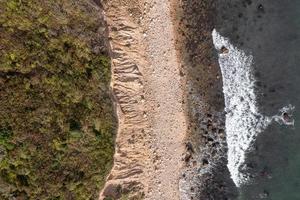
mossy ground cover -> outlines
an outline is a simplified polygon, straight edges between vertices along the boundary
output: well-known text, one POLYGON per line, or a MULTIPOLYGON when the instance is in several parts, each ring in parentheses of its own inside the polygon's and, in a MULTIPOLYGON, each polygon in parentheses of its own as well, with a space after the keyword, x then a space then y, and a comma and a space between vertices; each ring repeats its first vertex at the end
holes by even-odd
POLYGON ((103 186, 105 177, 111 167, 114 148, 115 118, 109 91, 110 68, 105 46, 103 31, 104 23, 94 1, 84 0, 1 0, 0 5, 0 199, 35 199, 74 199, 79 200, 96 199, 100 188, 103 186))

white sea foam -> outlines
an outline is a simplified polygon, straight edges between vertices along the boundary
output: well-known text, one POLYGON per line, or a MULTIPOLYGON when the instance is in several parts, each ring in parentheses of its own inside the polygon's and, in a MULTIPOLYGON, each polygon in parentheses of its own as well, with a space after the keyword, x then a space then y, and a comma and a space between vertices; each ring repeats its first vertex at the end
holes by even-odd
MULTIPOLYGON (((238 187, 250 180, 248 174, 242 172, 246 167, 244 163, 245 161, 245 156, 246 152, 251 150, 251 145, 255 140, 256 136, 274 120, 284 122, 282 115, 270 117, 264 116, 259 113, 257 105, 257 99, 255 93, 255 80, 252 69, 253 59, 252 55, 248 55, 241 50, 233 46, 228 39, 223 37, 215 30, 214 30, 212 34, 215 47, 219 51, 219 64, 221 69, 223 81, 223 89, 225 101, 226 121, 225 123, 226 127, 228 151, 228 168, 231 174, 231 178, 238 187)), ((291 106, 285 108, 280 112, 286 112, 286 110, 290 110, 294 108, 291 106)), ((291 124, 285 123, 293 126, 293 120, 291 124)))

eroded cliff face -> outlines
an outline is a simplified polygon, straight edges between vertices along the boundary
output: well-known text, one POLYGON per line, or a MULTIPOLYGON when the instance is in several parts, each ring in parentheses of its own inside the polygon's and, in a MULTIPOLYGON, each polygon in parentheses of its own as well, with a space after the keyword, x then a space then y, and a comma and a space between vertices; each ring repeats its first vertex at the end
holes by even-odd
POLYGON ((136 198, 143 198, 148 182, 145 176, 147 164, 150 158, 146 142, 147 128, 147 124, 145 106, 145 99, 143 71, 143 67, 147 65, 143 54, 145 50, 141 44, 143 34, 140 25, 140 19, 142 11, 141 7, 141 2, 137 1, 132 1, 112 0, 104 4, 105 16, 108 25, 109 33, 109 39, 112 70, 111 88, 114 96, 119 125, 116 142, 116 148, 114 158, 114 165, 108 178, 105 187, 100 195, 100 199, 107 197, 117 199, 129 195, 136 198))
POLYGON ((105 3, 105 14, 109 29, 112 63, 112 89, 115 97, 119 122, 118 133, 116 144, 116 151, 114 159, 114 166, 99 199, 109 198, 150 199, 179 199, 179 180, 184 162, 182 158, 185 150, 184 141, 187 129, 184 107, 184 80, 181 74, 181 66, 178 60, 174 44, 175 39, 174 30, 170 14, 171 7, 169 1, 162 2, 158 0, 133 1, 113 0, 105 3))

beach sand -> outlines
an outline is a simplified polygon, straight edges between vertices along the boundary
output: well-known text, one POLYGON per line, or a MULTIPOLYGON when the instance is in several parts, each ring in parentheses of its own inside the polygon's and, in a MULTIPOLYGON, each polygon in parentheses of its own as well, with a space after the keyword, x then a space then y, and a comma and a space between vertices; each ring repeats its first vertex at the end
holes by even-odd
POLYGON ((117 198, 121 197, 151 199, 179 199, 179 180, 184 162, 183 158, 185 151, 185 138, 187 131, 184 98, 185 83, 180 73, 181 66, 178 60, 175 48, 175 38, 173 26, 170 15, 170 5, 168 1, 162 2, 157 0, 151 1, 128 1, 112 0, 105 5, 105 13, 108 25, 112 60, 112 89, 115 97, 119 122, 118 133, 116 141, 116 152, 114 158, 114 166, 100 195, 100 199, 107 197, 117 198))
POLYGON ((179 0, 161 1, 155 0, 135 1, 113 0, 105 5, 111 49, 113 77, 112 86, 116 101, 119 121, 119 126, 116 146, 115 163, 105 187, 101 192, 100 199, 109 196, 116 198, 123 196, 154 200, 199 199, 223 199, 233 196, 235 190, 231 190, 233 183, 228 173, 226 155, 227 151, 224 118, 224 102, 222 90, 222 80, 212 40, 211 33, 214 27, 214 18, 215 4, 209 1, 200 2, 196 0, 179 0))

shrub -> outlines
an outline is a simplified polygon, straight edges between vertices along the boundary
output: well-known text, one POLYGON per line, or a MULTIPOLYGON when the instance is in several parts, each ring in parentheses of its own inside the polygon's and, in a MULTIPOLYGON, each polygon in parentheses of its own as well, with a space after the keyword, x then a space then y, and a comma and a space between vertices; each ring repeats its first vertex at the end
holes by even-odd
POLYGON ((59 0, 55 1, 23 0, 6 0, 0 2, 0 168, 0 199, 60 199, 96 199, 100 188, 103 186, 105 177, 111 168, 114 149, 115 117, 109 91, 110 70, 109 59, 106 54, 105 37, 101 31, 105 25, 95 5, 87 0, 59 0))

